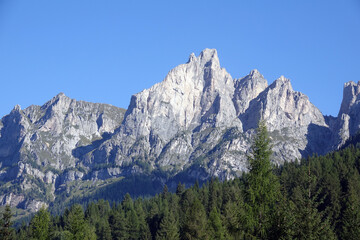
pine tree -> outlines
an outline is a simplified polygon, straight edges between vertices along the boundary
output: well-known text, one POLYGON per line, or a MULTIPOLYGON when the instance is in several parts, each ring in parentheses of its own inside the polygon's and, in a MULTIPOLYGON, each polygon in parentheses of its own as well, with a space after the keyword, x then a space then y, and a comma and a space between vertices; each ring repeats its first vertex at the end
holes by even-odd
POLYGON ((43 206, 32 219, 30 223, 31 231, 32 234, 31 234, 34 239, 43 240, 45 240, 49 238, 50 223, 51 222, 50 218, 50 214, 44 206, 43 206))
POLYGON ((335 239, 335 235, 330 226, 329 219, 325 215, 323 211, 321 212, 317 209, 322 201, 319 197, 321 190, 317 184, 317 179, 311 170, 316 171, 315 169, 319 170, 318 167, 315 167, 316 162, 310 161, 313 159, 308 158, 304 165, 300 169, 305 181, 300 181, 293 191, 292 198, 295 204, 294 215, 296 220, 295 223, 294 233, 297 238, 313 240, 318 239, 326 239, 328 240, 335 239))
POLYGON ((123 211, 117 211, 115 210, 110 216, 109 220, 111 231, 112 239, 120 240, 121 239, 127 239, 128 237, 127 228, 126 230, 125 221, 125 215, 123 211))
POLYGON ((112 239, 110 226, 108 220, 105 218, 103 218, 99 220, 96 225, 96 231, 97 239, 100 240, 110 240, 112 239))
POLYGON ((142 240, 150 240, 151 238, 151 233, 149 227, 149 226, 146 221, 146 214, 145 214, 142 202, 142 199, 137 199, 134 203, 134 208, 138 218, 139 226, 139 239, 142 240))
POLYGON ((11 209, 9 205, 6 205, 5 209, 2 215, 3 215, 0 221, 0 239, 5 240, 15 239, 14 236, 14 230, 12 227, 13 222, 11 221, 12 215, 11 209))
POLYGON ((310 240, 321 239, 328 240, 335 239, 334 233, 330 227, 330 224, 327 218, 324 217, 323 213, 317 210, 318 203, 316 201, 316 195, 310 195, 308 189, 301 189, 300 187, 296 187, 294 191, 295 205, 296 205, 294 213, 296 219, 295 223, 294 234, 297 238, 302 239, 306 239, 310 240))
POLYGON ((181 196, 185 191, 185 186, 179 182, 177 186, 176 192, 177 196, 181 197, 181 196))
POLYGON ((241 223, 241 217, 245 215, 243 212, 242 203, 240 204, 234 201, 231 201, 226 204, 224 208, 224 215, 223 213, 224 221, 228 235, 232 237, 234 239, 243 239, 243 227, 241 223))
POLYGON ((138 217, 134 209, 132 209, 126 213, 126 220, 125 218, 126 224, 126 229, 128 233, 128 239, 130 240, 134 240, 139 239, 140 235, 140 233, 139 229, 140 225, 138 217))
POLYGON ((345 205, 342 216, 341 233, 341 238, 344 239, 354 240, 359 238, 360 234, 360 176, 356 170, 352 175, 348 181, 347 193, 345 199, 345 205))
POLYGON ((166 211, 160 223, 160 225, 156 235, 156 240, 161 240, 172 239, 174 240, 179 239, 179 230, 178 223, 176 220, 172 211, 166 211))
POLYGON ((225 236, 225 230, 222 223, 221 219, 221 215, 219 213, 216 209, 217 208, 213 208, 210 213, 207 225, 207 234, 210 240, 222 240, 226 239, 225 236))
POLYGON ((162 197, 164 199, 168 197, 169 193, 167 185, 165 184, 163 188, 162 197))
POLYGON ((251 154, 248 158, 249 162, 249 173, 246 180, 246 200, 245 205, 246 213, 243 220, 246 233, 249 237, 254 237, 264 239, 271 238, 268 235, 271 229, 273 222, 273 216, 276 202, 280 195, 280 185, 277 177, 273 172, 273 168, 270 159, 272 154, 270 140, 266 126, 264 122, 260 120, 251 149, 251 154))
POLYGON ((275 211, 275 215, 273 229, 272 227, 270 236, 271 235, 272 239, 291 239, 295 238, 296 219, 295 216, 295 204, 284 196, 282 196, 279 202, 275 211))
POLYGON ((185 217, 183 231, 183 237, 184 239, 193 240, 202 240, 207 239, 206 232, 206 213, 204 207, 201 202, 197 199, 195 199, 188 210, 187 211, 185 217))
POLYGON ((65 227, 72 235, 72 239, 77 240, 87 240, 96 239, 95 228, 85 221, 84 214, 82 207, 78 204, 74 204, 71 208, 66 217, 66 220, 65 227))

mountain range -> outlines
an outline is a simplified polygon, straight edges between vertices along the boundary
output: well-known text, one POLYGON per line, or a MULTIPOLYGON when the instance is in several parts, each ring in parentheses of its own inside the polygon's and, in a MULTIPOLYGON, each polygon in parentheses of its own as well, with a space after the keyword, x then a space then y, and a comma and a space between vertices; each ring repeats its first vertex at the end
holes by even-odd
MULTIPOLYGON (((265 121, 272 141, 273 151, 272 161, 277 165, 314 154, 323 154, 340 148, 348 138, 356 134, 360 126, 360 83, 349 82, 344 84, 343 100, 337 117, 325 116, 314 106, 306 95, 293 90, 289 79, 282 76, 269 85, 266 79, 255 69, 243 78, 235 79, 221 66, 216 49, 205 49, 197 56, 191 54, 187 63, 179 65, 170 71, 163 81, 132 96, 127 110, 106 104, 92 103, 72 99, 60 93, 42 106, 33 105, 23 110, 18 105, 0 120, 0 205, 6 204, 32 212, 36 211, 43 205, 49 206, 57 202, 70 202, 85 195, 89 197, 100 189, 107 190, 106 196, 116 193, 116 189, 124 189, 128 179, 132 179, 136 176, 145 177, 148 185, 152 183, 161 189, 164 184, 175 186, 178 181, 191 184, 196 180, 205 181, 211 177, 217 177, 222 180, 238 177, 247 169, 247 158, 256 126, 261 119, 265 121)), ((144 183, 135 178, 135 185, 144 183)))

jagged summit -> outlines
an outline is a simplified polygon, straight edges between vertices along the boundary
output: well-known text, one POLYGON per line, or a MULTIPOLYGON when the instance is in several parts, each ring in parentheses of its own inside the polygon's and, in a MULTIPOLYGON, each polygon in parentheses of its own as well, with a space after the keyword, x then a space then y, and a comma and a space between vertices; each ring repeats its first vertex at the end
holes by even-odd
POLYGON ((15 105, 12 111, 13 112, 17 112, 21 111, 21 107, 18 103, 17 105, 15 105))
POLYGON ((358 100, 360 93, 360 82, 356 83, 352 81, 351 81, 344 83, 343 94, 343 98, 339 112, 338 116, 341 116, 341 114, 348 114, 351 108, 358 100))
POLYGON ((291 91, 293 91, 293 90, 290 79, 286 78, 283 75, 281 76, 273 82, 270 86, 270 88, 278 88, 280 87, 284 89, 285 88, 291 91))
POLYGON ((189 57, 189 59, 187 63, 189 63, 195 61, 196 61, 197 58, 196 57, 195 53, 191 53, 189 57))
POLYGON ((220 67, 219 59, 217 54, 217 50, 215 49, 209 49, 207 48, 202 51, 201 52, 198 57, 193 53, 190 54, 189 59, 187 63, 194 63, 196 62, 202 69, 204 66, 208 66, 212 65, 218 67, 220 67))
POLYGON ((218 56, 217 51, 216 49, 209 49, 207 48, 205 49, 201 52, 199 56, 200 60, 205 61, 203 62, 207 62, 213 60, 218 60, 218 56))
POLYGON ((256 69, 252 69, 254 70, 250 71, 249 76, 252 78, 263 78, 263 75, 256 69))
POLYGON ((66 97, 66 95, 62 92, 58 93, 55 97, 56 98, 66 97))
POLYGON ((171 69, 163 81, 132 96, 129 107, 126 111, 107 104, 90 103, 69 98, 64 93, 60 93, 41 106, 33 105, 23 110, 18 106, 8 115, 1 119, 0 128, 0 181, 5 183, 0 188, 0 203, 36 210, 44 203, 49 204, 58 196, 71 194, 72 188, 80 190, 82 182, 86 180, 107 184, 109 178, 130 177, 137 175, 143 175, 167 185, 177 184, 178 180, 190 183, 195 179, 204 180, 214 176, 224 179, 233 178, 248 170, 247 156, 258 120, 262 119, 266 122, 273 144, 273 152, 272 161, 277 164, 297 159, 315 153, 321 154, 334 149, 342 144, 347 138, 360 129, 360 83, 349 82, 344 85, 344 97, 338 118, 334 118, 326 122, 320 111, 311 103, 306 95, 293 90, 290 80, 282 76, 270 84, 258 70, 254 69, 248 75, 234 80, 225 69, 220 67, 219 58, 215 49, 205 49, 197 56, 191 54, 188 62, 171 69), (16 193, 6 192, 9 186, 19 189, 16 193))

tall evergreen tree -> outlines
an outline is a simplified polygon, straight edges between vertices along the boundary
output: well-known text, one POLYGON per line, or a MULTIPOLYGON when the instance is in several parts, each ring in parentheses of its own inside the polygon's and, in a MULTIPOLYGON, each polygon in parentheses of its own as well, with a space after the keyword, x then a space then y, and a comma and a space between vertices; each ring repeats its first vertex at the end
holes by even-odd
POLYGON ((82 207, 78 204, 74 204, 71 208, 66 217, 66 220, 65 227, 72 235, 72 239, 77 240, 89 240, 96 239, 95 228, 85 221, 84 214, 82 207))
POLYGON ((162 240, 171 239, 175 240, 179 239, 179 228, 178 223, 176 220, 172 211, 166 211, 160 223, 159 229, 158 230, 156 234, 156 240, 162 240))
POLYGON ((44 206, 43 206, 32 219, 30 223, 31 230, 31 234, 34 239, 43 240, 45 240, 49 238, 50 224, 51 223, 50 214, 44 206))
POLYGON ((360 233, 360 178, 359 174, 356 170, 352 175, 348 181, 347 185, 347 192, 345 198, 345 204, 342 216, 341 231, 340 235, 342 239, 347 239, 352 240, 359 239, 360 233))
POLYGON ((12 215, 11 209, 9 205, 7 205, 6 204, 5 209, 0 220, 0 239, 5 240, 15 239, 14 236, 14 229, 12 228, 13 222, 11 221, 12 215))
POLYGON ((308 189, 301 189, 300 187, 296 187, 294 191, 294 197, 296 205, 295 212, 294 212, 296 220, 295 223, 294 235, 299 239, 306 239, 310 240, 321 239, 328 240, 335 239, 334 234, 330 226, 330 224, 327 218, 325 218, 323 213, 317 210, 318 203, 316 201, 316 195, 310 195, 308 189))
POLYGON ((138 218, 139 226, 139 239, 142 240, 150 240, 151 238, 151 234, 148 223, 146 221, 146 214, 143 207, 142 200, 143 199, 137 199, 134 203, 134 208, 138 218))
POLYGON ((245 204, 246 214, 244 217, 243 221, 246 233, 250 237, 254 237, 264 239, 269 239, 268 233, 270 232, 273 222, 273 217, 276 201, 278 200, 280 192, 280 185, 277 177, 273 172, 273 167, 270 161, 270 158, 272 154, 269 135, 264 121, 260 121, 251 148, 251 154, 248 158, 249 162, 249 173, 246 180, 246 200, 245 204))
POLYGON ((118 240, 123 239, 127 239, 128 237, 127 229, 126 228, 125 215, 123 211, 117 211, 115 210, 110 216, 109 220, 111 231, 112 239, 118 240))
POLYGON ((215 209, 217 208, 213 208, 210 213, 207 225, 207 231, 208 239, 213 240, 223 240, 227 238, 225 238, 226 232, 225 234, 225 229, 223 226, 220 213, 215 209))
POLYGON ((187 211, 185 217, 183 231, 183 238, 189 240, 202 240, 207 239, 206 230, 206 213, 203 204, 197 199, 195 199, 188 210, 187 211))

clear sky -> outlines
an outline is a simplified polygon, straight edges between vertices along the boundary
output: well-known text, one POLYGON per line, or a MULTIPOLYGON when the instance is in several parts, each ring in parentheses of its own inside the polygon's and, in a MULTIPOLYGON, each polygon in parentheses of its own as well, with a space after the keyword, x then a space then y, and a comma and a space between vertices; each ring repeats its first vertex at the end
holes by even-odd
POLYGON ((64 92, 69 97, 84 101, 107 103, 127 109, 131 95, 162 81, 172 68, 187 61, 189 55, 193 52, 197 55, 205 48, 217 48, 221 65, 235 78, 243 77, 253 69, 258 69, 270 83, 282 75, 291 79, 294 90, 300 91, 309 96, 311 102, 327 115, 337 115, 341 103, 343 84, 348 81, 360 81, 360 0, 283 0, 241 0, 204 1, 198 0, 165 1, 77 0, 0 0, 0 117, 8 114, 15 105, 19 103, 23 109, 31 104, 42 105, 60 92, 64 92))

